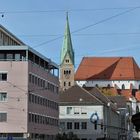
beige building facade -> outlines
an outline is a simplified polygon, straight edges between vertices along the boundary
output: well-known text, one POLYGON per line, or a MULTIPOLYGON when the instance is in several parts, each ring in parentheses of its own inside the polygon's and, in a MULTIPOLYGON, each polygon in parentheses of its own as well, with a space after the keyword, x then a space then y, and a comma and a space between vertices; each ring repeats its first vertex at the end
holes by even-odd
POLYGON ((55 136, 58 132, 58 118, 59 114, 58 109, 58 93, 59 89, 58 68, 57 64, 56 64, 33 49, 29 47, 22 43, 19 39, 15 38, 13 39, 14 36, 1 27, 4 30, 0 30, 0 33, 7 33, 10 39, 17 42, 13 44, 4 45, 4 41, 1 37, 0 41, 2 40, 0 48, 0 138, 8 138, 8 137, 24 139, 30 139, 34 140, 38 139, 43 140, 54 140, 55 136), (2 31, 5 30, 5 32, 2 31))

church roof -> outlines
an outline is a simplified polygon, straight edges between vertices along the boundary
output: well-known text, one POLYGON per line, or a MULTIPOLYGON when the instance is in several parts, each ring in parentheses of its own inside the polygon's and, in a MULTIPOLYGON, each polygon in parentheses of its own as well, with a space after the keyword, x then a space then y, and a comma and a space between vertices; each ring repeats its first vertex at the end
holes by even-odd
POLYGON ((74 53, 72 45, 71 36, 69 24, 68 15, 67 13, 66 24, 65 31, 64 35, 63 44, 61 52, 61 64, 62 64, 67 54, 68 54, 71 60, 73 65, 74 65, 74 53))
POLYGON ((134 57, 84 57, 81 62, 79 66, 75 75, 75 80, 111 80, 140 80, 140 70, 138 66, 133 58, 134 57))

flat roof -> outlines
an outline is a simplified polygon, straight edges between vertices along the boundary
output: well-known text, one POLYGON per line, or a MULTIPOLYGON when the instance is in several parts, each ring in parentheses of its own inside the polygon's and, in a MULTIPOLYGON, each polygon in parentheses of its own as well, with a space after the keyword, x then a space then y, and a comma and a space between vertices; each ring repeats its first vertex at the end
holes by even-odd
POLYGON ((44 60, 48 62, 52 65, 57 68, 59 68, 59 67, 55 62, 51 61, 52 60, 44 56, 43 55, 32 48, 28 46, 24 45, 26 46, 22 45, 24 46, 17 45, 15 46, 11 45, 13 46, 7 45, 9 46, 0 46, 0 50, 25 50, 30 51, 38 56, 44 60))

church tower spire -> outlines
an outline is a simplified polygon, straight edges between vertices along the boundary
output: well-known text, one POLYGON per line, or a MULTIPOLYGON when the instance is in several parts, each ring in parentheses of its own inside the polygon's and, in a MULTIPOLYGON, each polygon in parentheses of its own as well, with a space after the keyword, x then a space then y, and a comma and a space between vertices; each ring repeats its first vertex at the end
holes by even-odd
POLYGON ((66 15, 66 23, 64 35, 63 44, 61 52, 60 61, 61 61, 60 64, 60 86, 61 90, 65 90, 74 85, 74 51, 72 45, 71 36, 69 24, 68 13, 66 15))
POLYGON ((66 24, 64 36, 63 44, 61 52, 61 64, 62 64, 65 58, 66 54, 70 54, 69 55, 73 64, 74 66, 74 53, 72 45, 71 36, 69 24, 68 13, 67 11, 66 18, 66 24))

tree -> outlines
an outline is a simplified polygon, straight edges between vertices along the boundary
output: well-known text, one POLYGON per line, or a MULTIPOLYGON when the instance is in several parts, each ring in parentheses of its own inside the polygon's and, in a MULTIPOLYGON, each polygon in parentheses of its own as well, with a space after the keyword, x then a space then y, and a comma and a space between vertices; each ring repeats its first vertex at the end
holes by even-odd
POLYGON ((56 139, 54 140, 80 140, 76 137, 78 136, 72 133, 74 132, 69 132, 68 134, 62 133, 64 134, 58 134, 56 135, 56 139))

